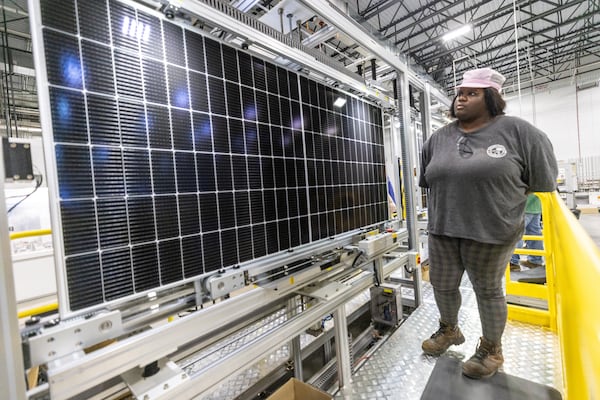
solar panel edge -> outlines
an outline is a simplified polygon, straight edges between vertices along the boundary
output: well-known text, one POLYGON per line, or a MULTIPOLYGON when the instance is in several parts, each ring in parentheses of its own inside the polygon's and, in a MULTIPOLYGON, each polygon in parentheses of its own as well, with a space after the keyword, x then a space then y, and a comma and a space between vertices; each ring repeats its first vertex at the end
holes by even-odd
MULTIPOLYGON (((129 287, 150 290, 196 278, 215 270, 246 260, 250 252, 255 258, 285 250, 291 246, 305 243, 344 232, 343 227, 356 227, 379 222, 385 203, 360 192, 367 189, 366 183, 374 180, 373 185, 385 185, 385 181, 377 181, 377 175, 366 172, 378 164, 366 153, 373 143, 378 146, 382 130, 381 121, 372 121, 372 116, 382 111, 373 111, 373 106, 353 98, 349 103, 354 109, 343 110, 346 114, 332 108, 333 96, 342 93, 300 76, 295 72, 231 48, 219 41, 194 31, 189 27, 181 27, 181 49, 185 63, 172 51, 160 55, 161 61, 147 55, 146 45, 142 43, 148 19, 142 11, 125 7, 122 22, 129 21, 128 31, 123 25, 118 33, 112 7, 120 1, 110 1, 107 13, 111 31, 110 42, 102 45, 102 49, 112 48, 111 57, 114 77, 113 92, 99 93, 114 101, 117 112, 119 137, 117 142, 111 142, 109 127, 104 138, 95 134, 92 141, 89 122, 92 114, 84 107, 87 139, 81 144, 68 138, 58 146, 81 147, 83 154, 88 149, 91 183, 82 199, 93 198, 95 224, 104 217, 98 215, 96 204, 121 195, 128 221, 136 218, 129 208, 136 198, 151 200, 138 214, 149 213, 154 215, 152 223, 157 236, 148 236, 150 242, 133 240, 132 231, 135 226, 128 226, 128 246, 137 249, 145 243, 156 245, 156 261, 159 277, 158 286, 152 286, 152 280, 145 278, 137 286, 136 268, 132 266, 131 285, 117 286, 123 288, 122 297, 110 282, 100 282, 100 291, 104 293, 110 288, 109 302, 131 297, 129 287), (182 245, 185 238, 195 237, 196 222, 191 222, 184 235, 180 221, 188 216, 179 198, 196 193, 200 202, 201 194, 231 193, 234 202, 221 204, 217 195, 217 228, 199 234, 202 257, 182 245), (216 116, 213 112, 211 93, 207 92, 207 109, 192 98, 191 76, 216 82, 219 91, 223 88, 224 103, 213 110, 231 122, 226 125, 227 139, 214 137, 215 127, 211 125, 211 149, 202 147, 194 127, 196 115, 216 116), (143 61, 162 64, 168 91, 164 106, 167 115, 158 118, 166 124, 149 127, 147 112, 160 104, 146 99, 153 83, 144 71, 143 61), (126 71, 115 68, 115 54, 130 57, 139 69, 140 83, 119 84, 119 76, 126 71), (193 53, 194 62, 190 62, 190 48, 199 49, 202 43, 202 51, 206 52, 206 46, 219 49, 219 67, 198 62, 198 52, 193 53), (248 77, 239 73, 237 82, 231 64, 223 64, 223 60, 234 60, 238 68, 249 60, 256 63, 258 69, 252 68, 253 87, 247 86, 248 77), (244 217, 245 226, 237 223, 235 193, 247 192, 249 218, 244 217), (262 215, 268 200, 270 218, 254 218, 251 197, 252 190, 262 193, 262 215), (207 149, 213 160, 227 156, 228 162, 206 169, 210 164, 200 164, 197 156, 207 149), (190 142, 186 133, 187 121, 182 125, 175 124, 174 111, 188 112, 192 137, 190 142), (311 187, 324 195, 324 201, 316 211, 307 198, 311 187), (348 201, 338 201, 336 188, 349 188, 355 197, 350 208, 348 201), (123 114, 127 103, 142 105, 143 122, 129 117, 137 115, 133 107, 130 114, 123 114), (318 180, 311 186, 307 172, 309 162, 319 165, 318 180), (259 161, 258 170, 262 175, 260 189, 250 173, 254 160, 259 161), (239 230, 251 231, 252 251, 248 251, 248 244, 240 242, 239 230), (200 186, 202 174, 212 175, 217 186, 213 188, 200 186), (306 136, 315 136, 324 146, 315 154, 312 140, 308 152, 306 136), (135 32, 142 31, 136 42, 130 38, 114 39, 117 35, 128 36, 135 20, 135 32), (262 136, 256 119, 268 122, 270 137, 262 136), (356 221, 341 224, 336 221, 351 212, 358 216, 356 221), (175 271, 164 270, 165 257, 174 260, 175 271), (316 124, 308 124, 304 106, 309 106, 316 124), (259 110, 253 107, 258 95, 265 98, 265 105, 259 110), (183 183, 191 174, 192 167, 197 178, 193 185, 183 183), (343 183, 336 178, 343 170, 352 172, 343 183), (201 268, 190 267, 185 260, 199 260, 202 264, 201 268), (134 142, 130 132, 139 132, 142 125, 145 132, 134 142), (194 163, 183 161, 185 152, 193 153, 194 163), (305 92, 314 86, 316 104, 311 104, 311 95, 305 92), (169 209, 158 207, 160 214, 155 214, 159 204, 169 199, 169 209), (230 101, 240 101, 243 108, 240 114, 230 101), (290 130, 298 130, 298 137, 290 144, 290 130), (264 240, 268 242, 262 247, 259 233, 264 226, 264 240), (217 139, 228 145, 215 149, 214 144, 217 139), (343 129, 343 120, 348 121, 353 128, 343 129), (311 215, 317 215, 318 223, 310 224, 311 215), (185 269, 199 272, 196 276, 189 276, 185 269), (177 97, 177 87, 184 87, 181 97, 177 97), (168 216, 168 223, 158 219, 158 215, 168 216), (252 133, 252 125, 247 131, 247 124, 255 124, 256 133, 252 133), (318 125, 325 129, 318 132, 311 130, 318 125), (272 175, 272 184, 270 178, 265 181, 265 171, 272 175), (244 179, 236 178, 238 172, 246 175, 244 179), (117 179, 120 164, 122 178, 117 179), (254 226, 258 229, 255 243, 254 226), (235 258, 231 244, 235 243, 235 258), (151 180, 144 188, 142 182, 151 180), (159 129, 151 135, 151 128, 159 129), (242 143, 233 142, 242 137, 242 143), (226 248, 229 256, 223 256, 226 248), (187 171, 178 170, 179 165, 187 171)), ((96 235, 98 262, 102 268, 104 254, 117 251, 112 243, 121 243, 122 228, 112 230, 104 227, 96 235)), ((80 62, 79 67, 83 88, 86 84, 86 63, 81 52, 88 41, 99 47, 101 42, 98 35, 92 38, 82 37, 77 43, 80 62)), ((172 21, 160 20, 160 34, 161 39, 170 28, 172 21)), ((86 301, 80 302, 75 298, 69 298, 73 311, 80 311, 79 305, 91 306, 86 301)), ((89 94, 80 91, 75 77, 76 86, 68 91, 82 94, 87 108, 89 94)), ((68 191, 64 191, 58 203, 72 201, 68 191)), ((69 281, 69 290, 77 291, 78 281, 69 281)), ((202 227, 204 218, 200 209, 197 224, 202 227)), ((70 71, 59 70, 64 82, 70 71)), ((131 251, 131 265, 140 258, 131 251)), ((68 254, 71 260, 88 252, 68 254)), ((146 259, 145 264, 148 271, 155 270, 146 259)), ((54 25, 46 31, 61 32, 54 25)), ((58 175, 59 187, 66 185, 58 175)), ((67 103, 68 111, 78 110, 67 103)), ((67 276, 73 267, 65 267, 67 276)), ((63 116, 70 121, 71 115, 63 116)), ((54 60, 60 67, 60 60, 54 60)))

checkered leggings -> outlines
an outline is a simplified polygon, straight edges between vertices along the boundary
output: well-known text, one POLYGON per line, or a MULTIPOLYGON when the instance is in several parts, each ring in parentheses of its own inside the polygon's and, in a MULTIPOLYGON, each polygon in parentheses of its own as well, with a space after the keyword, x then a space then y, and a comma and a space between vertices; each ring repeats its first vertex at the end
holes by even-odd
POLYGON ((458 313, 461 303, 461 297, 459 286, 465 269, 473 286, 477 299, 483 334, 487 339, 496 342, 500 342, 505 326, 507 317, 507 306, 502 281, 507 265, 515 247, 515 243, 508 245, 502 245, 483 243, 467 239, 455 238, 429 234, 428 242, 430 265, 430 278, 442 322, 453 325, 458 324, 458 313))

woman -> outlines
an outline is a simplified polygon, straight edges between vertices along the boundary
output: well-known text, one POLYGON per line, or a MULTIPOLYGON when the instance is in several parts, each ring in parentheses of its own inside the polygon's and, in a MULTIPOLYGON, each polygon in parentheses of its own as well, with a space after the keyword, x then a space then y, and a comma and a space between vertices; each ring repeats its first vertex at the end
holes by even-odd
POLYGON ((463 374, 474 379, 489 377, 495 374, 503 363, 501 340, 507 317, 507 307, 502 285, 502 277, 515 247, 523 232, 524 209, 528 193, 555 191, 558 168, 551 144, 544 133, 524 120, 504 115, 505 103, 500 94, 505 77, 488 67, 466 72, 452 104, 451 114, 457 120, 434 133, 423 146, 420 185, 429 189, 428 197, 430 278, 440 315, 440 328, 421 345, 425 354, 440 355, 451 346, 463 343, 465 339, 457 325, 461 298, 459 287, 463 274, 466 269, 476 295, 483 334, 475 353, 463 366, 463 374))

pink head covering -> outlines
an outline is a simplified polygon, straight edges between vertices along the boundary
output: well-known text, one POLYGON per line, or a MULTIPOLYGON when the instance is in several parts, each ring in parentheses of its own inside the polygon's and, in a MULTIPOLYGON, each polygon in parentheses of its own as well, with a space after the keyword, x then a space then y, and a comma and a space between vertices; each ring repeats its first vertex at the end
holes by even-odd
POLYGON ((459 88, 463 87, 478 88, 486 88, 490 87, 495 89, 500 92, 503 84, 506 78, 498 72, 490 68, 482 68, 468 71, 464 73, 462 83, 457 87, 459 88))

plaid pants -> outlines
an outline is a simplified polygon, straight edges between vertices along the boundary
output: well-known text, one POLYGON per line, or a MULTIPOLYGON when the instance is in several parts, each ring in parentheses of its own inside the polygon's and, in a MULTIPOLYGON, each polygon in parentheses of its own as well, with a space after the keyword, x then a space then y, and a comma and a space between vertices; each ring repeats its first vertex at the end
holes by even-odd
POLYGON ((507 306, 502 281, 507 265, 515 247, 515 242, 507 245, 488 244, 466 239, 448 237, 429 234, 428 242, 430 265, 430 280, 434 290, 435 299, 440 313, 440 320, 445 323, 453 325, 458 324, 458 313, 461 303, 461 296, 459 287, 464 271, 466 270, 476 295, 482 328, 483 336, 489 340, 500 343, 507 319, 507 306))

